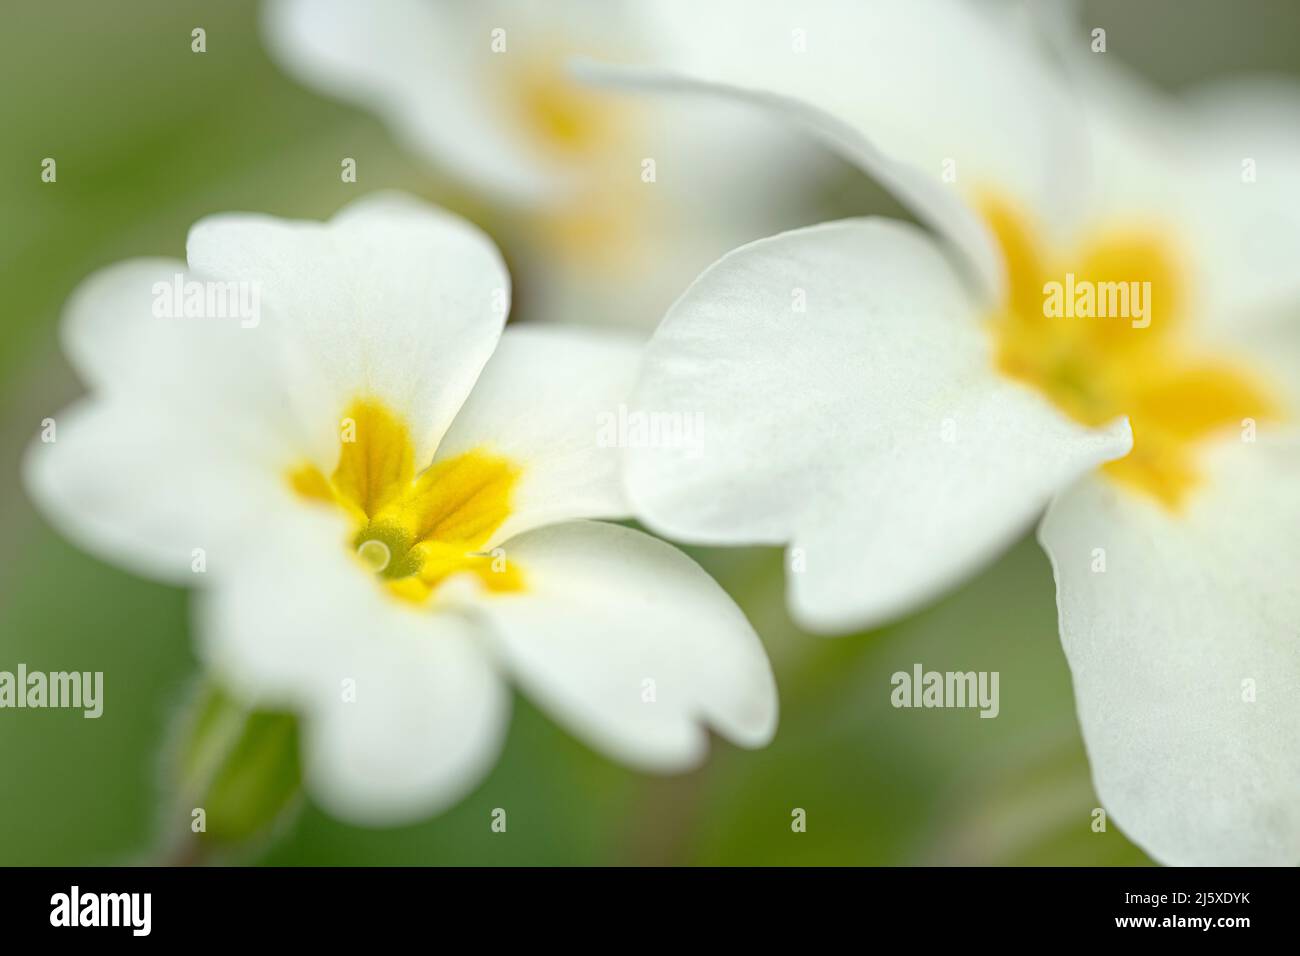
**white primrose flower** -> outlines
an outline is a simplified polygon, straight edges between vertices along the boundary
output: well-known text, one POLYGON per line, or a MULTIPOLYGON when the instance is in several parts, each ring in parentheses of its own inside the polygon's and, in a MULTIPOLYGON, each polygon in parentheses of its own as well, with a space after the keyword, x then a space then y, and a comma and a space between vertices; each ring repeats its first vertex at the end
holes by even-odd
MULTIPOLYGON (((571 0, 553 5, 512 0, 369 0, 272 0, 265 5, 264 32, 269 51, 287 71, 310 87, 375 111, 411 151, 511 208, 512 251, 526 291, 530 316, 565 319, 577 313, 602 322, 652 326, 682 288, 708 263, 735 245, 807 220, 803 214, 809 152, 780 125, 729 104, 630 99, 586 86, 570 75, 568 61, 577 54, 633 57, 666 55, 683 41, 675 24, 659 17, 655 5, 628 0, 571 0), (739 169, 732 159, 739 152, 763 157, 739 169)), ((358 177, 364 182, 366 158, 358 155, 358 177)))
POLYGON ((703 759, 707 724, 742 746, 761 746, 773 735, 777 701, 767 657, 743 614, 705 573, 682 553, 638 531, 584 519, 624 517, 615 447, 603 447, 599 422, 624 400, 640 351, 623 337, 551 326, 505 330, 509 280, 495 247, 473 225, 402 196, 382 195, 355 202, 325 224, 232 213, 205 218, 188 235, 187 264, 163 260, 128 261, 91 277, 72 297, 63 328, 65 348, 91 393, 56 419, 55 442, 33 444, 25 464, 29 492, 60 530, 98 554, 147 576, 199 589, 195 621, 202 656, 229 692, 256 704, 289 708, 301 714, 305 784, 323 806, 348 820, 386 824, 437 811, 470 791, 492 765, 504 735, 512 680, 573 732, 616 760, 656 772, 685 768, 703 759), (175 275, 186 291, 243 282, 260 291, 258 322, 202 317, 202 294, 186 317, 168 317, 175 275))
POLYGON ((1067 85, 1017 33, 1017 23, 959 3, 892 2, 708 5, 726 26, 700 35, 700 59, 665 67, 588 67, 602 82, 730 95, 798 118, 891 188, 939 237, 898 222, 853 219, 790 232, 737 249, 706 271, 669 312, 650 345, 631 408, 694 414, 710 428, 693 449, 636 448, 627 458, 627 485, 636 513, 661 534, 699 543, 789 545, 788 601, 797 621, 828 633, 876 624, 927 602, 995 556, 1047 508, 1038 536, 1055 569, 1060 626, 1097 791, 1116 822, 1158 861, 1181 863, 1300 863, 1300 437, 1294 428, 1300 391, 1300 95, 1224 89, 1190 103, 1155 103, 1110 74, 1067 85), (807 36, 804 56, 784 52, 794 29, 807 36))

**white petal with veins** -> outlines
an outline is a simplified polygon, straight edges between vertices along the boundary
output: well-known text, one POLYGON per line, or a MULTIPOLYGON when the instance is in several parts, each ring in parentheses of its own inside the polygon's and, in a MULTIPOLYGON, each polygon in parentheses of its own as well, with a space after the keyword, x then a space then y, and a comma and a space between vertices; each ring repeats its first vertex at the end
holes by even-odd
POLYGON ((1002 285, 1001 265, 984 227, 968 206, 977 190, 992 186, 1011 195, 1052 223, 1073 217, 1081 139, 1070 121, 1069 100, 1050 69, 1024 40, 1022 24, 977 5, 946 0, 851 0, 809 3, 778 0, 656 5, 679 32, 663 60, 603 58, 623 65, 584 63, 581 72, 596 83, 698 92, 755 103, 799 120, 896 194, 919 218, 951 240, 970 261, 983 292, 995 299, 1002 285))
POLYGON ((681 540, 717 544, 788 543, 802 550, 807 569, 788 575, 792 610, 805 626, 832 631, 873 624, 929 599, 992 557, 1028 525, 1055 493, 1101 461, 1127 454, 1132 439, 1125 421, 1095 431, 1072 422, 1036 393, 996 373, 978 311, 935 243, 914 227, 883 220, 850 220, 787 233, 737 250, 708 270, 676 304, 651 342, 631 406, 642 411, 697 416, 702 436, 698 447, 639 447, 628 451, 628 489, 636 514, 658 531, 681 540))
POLYGON ((55 415, 56 441, 33 446, 24 463, 24 480, 31 496, 59 531, 102 558, 120 563, 134 572, 184 587, 203 583, 194 566, 197 548, 208 571, 214 573, 238 559, 243 548, 256 541, 263 516, 292 505, 276 460, 248 454, 239 435, 199 430, 175 415, 127 401, 83 401, 55 415))
POLYGON ((459 598, 483 616, 509 672, 536 701, 579 736, 610 755, 646 769, 666 771, 689 768, 702 760, 708 743, 701 721, 743 746, 764 746, 774 734, 777 716, 776 690, 764 650, 748 621, 721 588, 689 558, 672 547, 641 532, 599 522, 571 522, 528 532, 505 543, 506 552, 528 578, 522 593, 486 598, 469 590, 459 598))
POLYGON ((1251 444, 1229 439, 1207 450, 1207 482, 1184 515, 1176 515, 1096 477, 1088 477, 1054 503, 1038 533, 1055 569, 1061 636, 1073 675, 1077 707, 1099 797, 1118 825, 1158 861, 1187 865, 1295 864, 1300 861, 1300 655, 1300 536, 1300 502, 1294 479, 1300 471, 1300 436, 1251 444), (1098 549, 1103 549, 1104 571, 1098 573, 1098 549))
POLYGON ((506 730, 510 696, 476 627, 457 614, 422 613, 390 599, 341 545, 347 531, 336 522, 314 514, 294 513, 266 522, 265 539, 223 574, 220 588, 202 593, 195 615, 204 658, 234 695, 259 706, 289 708, 303 715, 304 774, 314 797, 333 813, 352 821, 376 825, 411 821, 445 808, 473 789, 495 761, 506 730))
POLYGON ((436 460, 444 460, 480 447, 504 456, 522 468, 519 486, 514 490, 510 516, 494 535, 495 543, 540 525, 577 518, 622 518, 630 515, 621 487, 619 446, 602 442, 602 422, 626 403, 635 382, 643 346, 639 336, 597 330, 546 326, 510 327, 441 445, 436 460))
POLYGON ((467 221, 399 194, 377 193, 346 206, 330 223, 282 220, 254 214, 226 214, 207 217, 191 228, 187 255, 193 271, 216 279, 255 282, 275 324, 285 327, 295 347, 290 359, 307 363, 334 405, 333 426, 347 403, 362 395, 379 399, 411 424, 417 460, 427 461, 495 348, 509 308, 509 278, 499 252, 488 237, 467 221))

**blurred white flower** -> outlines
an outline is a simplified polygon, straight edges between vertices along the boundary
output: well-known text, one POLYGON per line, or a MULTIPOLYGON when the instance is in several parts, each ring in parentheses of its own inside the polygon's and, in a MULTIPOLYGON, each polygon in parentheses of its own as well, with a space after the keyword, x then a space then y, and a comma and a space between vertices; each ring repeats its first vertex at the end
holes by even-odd
POLYGON ((512 208, 511 225, 522 241, 510 247, 529 291, 529 317, 651 326, 699 269, 736 244, 803 222, 811 152, 772 119, 726 104, 618 97, 574 81, 567 64, 577 54, 631 57, 669 55, 691 31, 691 16, 659 17, 656 5, 616 0, 570 0, 555 4, 442 0, 272 0, 265 6, 265 35, 270 52, 285 69, 315 89, 371 109, 416 153, 512 208))
POLYGON ((195 620, 202 656, 229 691, 252 703, 292 709, 302 716, 306 784, 323 806, 350 820, 381 823, 410 819, 446 806, 473 788, 496 758, 508 718, 508 676, 575 733, 616 759, 650 770, 683 769, 703 758, 707 724, 744 746, 761 746, 775 730, 776 698, 767 658, 745 617, 707 575, 681 553, 639 531, 580 519, 624 516, 615 449, 597 442, 597 418, 623 401, 640 353, 626 339, 553 327, 503 330, 509 280, 492 242, 465 221, 397 195, 357 201, 325 225, 234 213, 203 219, 189 233, 187 264, 162 260, 124 262, 89 279, 72 298, 64 326, 65 347, 92 393, 57 419, 56 442, 33 444, 25 464, 29 492, 62 531, 103 557, 155 578, 199 589, 195 620), (261 315, 256 325, 209 316, 159 317, 157 298, 180 272, 192 283, 247 283, 260 290, 261 315))
POLYGON ((789 602, 797 620, 819 631, 869 626, 919 606, 988 561, 1051 504, 1038 533, 1055 569, 1061 630, 1098 792, 1116 821, 1155 858, 1170 863, 1300 863, 1300 587, 1300 438, 1294 429, 1300 373, 1300 96, 1297 91, 1224 89, 1192 103, 1159 103, 1088 58, 1089 31, 1073 29, 1075 84, 1045 62, 1021 20, 958 2, 710 3, 719 27, 698 34, 698 53, 662 67, 587 67, 606 83, 730 95, 796 117, 889 187, 940 237, 888 220, 845 221, 787 233, 738 249, 707 270, 668 314, 652 342, 631 406, 694 414, 714 427, 689 457, 673 448, 632 451, 627 484, 636 512, 661 533, 706 544, 790 544, 789 602), (806 53, 785 52, 792 29, 804 32, 806 53))

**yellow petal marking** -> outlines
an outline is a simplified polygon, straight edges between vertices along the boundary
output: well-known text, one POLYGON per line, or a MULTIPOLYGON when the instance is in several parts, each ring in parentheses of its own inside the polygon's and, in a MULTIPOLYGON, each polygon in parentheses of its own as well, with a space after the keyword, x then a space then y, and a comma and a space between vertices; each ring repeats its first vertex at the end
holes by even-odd
POLYGON ((649 238, 671 228, 664 202, 653 201, 658 189, 640 179, 644 172, 638 165, 648 157, 643 130, 654 128, 654 119, 641 104, 581 82, 570 73, 569 62, 583 51, 567 47, 562 41, 531 40, 526 48, 508 48, 490 74, 486 98, 506 118, 505 127, 519 132, 526 152, 573 181, 562 202, 542 203, 520 217, 520 226, 530 240, 544 245, 568 270, 590 282, 592 270, 616 277, 642 272, 652 252, 649 238))
POLYGON ((1074 420, 1093 427, 1127 414, 1134 434, 1133 452, 1102 467, 1113 480, 1150 495, 1171 511, 1179 511, 1199 482, 1197 443, 1219 431, 1241 427, 1244 419, 1269 420, 1282 415, 1272 388, 1242 362, 1198 346, 1188 338, 1191 285, 1175 238, 1144 223, 1122 224, 1092 231, 1075 250, 1049 250, 1027 216, 1001 197, 984 194, 977 203, 1002 251, 1007 271, 1007 293, 991 320, 997 366, 1004 374, 1035 387, 1074 420), (1067 274, 1074 288, 1114 291, 1120 282, 1144 291, 1145 314, 1138 318, 1135 308, 1116 316, 1115 301, 1097 290, 1093 311, 1105 314, 1104 302, 1110 302, 1109 314, 1080 315, 1044 314, 1050 289, 1067 287, 1067 274))
POLYGON ((569 73, 567 62, 580 51, 544 44, 527 50, 515 50, 497 57, 499 64, 490 74, 489 98, 509 117, 509 128, 521 130, 537 153, 561 161, 609 151, 612 145, 620 141, 632 125, 626 108, 616 96, 584 84, 569 73))
POLYGON ((435 463, 417 475, 414 470, 414 447, 406 424, 378 400, 365 398, 351 402, 341 421, 339 462, 329 479, 310 463, 292 470, 287 477, 291 487, 302 499, 340 508, 350 517, 353 530, 346 545, 360 555, 358 564, 381 579, 390 593, 406 600, 423 601, 446 579, 461 572, 473 573, 491 591, 515 591, 524 588, 523 576, 502 552, 484 553, 492 535, 510 515, 521 468, 504 457, 479 448, 435 463))

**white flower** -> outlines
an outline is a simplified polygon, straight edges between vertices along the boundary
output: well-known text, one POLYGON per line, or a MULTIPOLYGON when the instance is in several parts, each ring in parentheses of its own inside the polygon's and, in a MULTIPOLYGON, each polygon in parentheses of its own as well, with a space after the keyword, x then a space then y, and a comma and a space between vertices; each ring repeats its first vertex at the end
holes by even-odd
MULTIPOLYGON (((791 232, 738 249, 704 273, 669 313, 651 344, 632 407, 692 413, 714 428, 690 455, 671 449, 637 449, 628 460, 628 487, 635 509, 657 531, 695 542, 790 544, 789 604, 798 620, 818 631, 867 626, 917 607, 989 560, 1051 504, 1038 534, 1055 567, 1060 623, 1097 790, 1115 820, 1155 858, 1172 863, 1300 863, 1300 587, 1300 439, 1295 430, 1300 360, 1300 97, 1223 91, 1196 104, 1154 104, 1094 63, 1072 87, 1017 38, 1018 23, 958 3, 908 2, 713 5, 727 32, 700 35, 700 58, 668 68, 589 68, 613 82, 730 94, 798 117, 884 183, 945 241, 898 222, 858 219, 791 232), (792 28, 807 32, 803 59, 779 53, 792 28)), ((1087 57, 1088 31, 1075 29, 1073 41, 1087 57)))
MULTIPOLYGON (((310 87, 375 111, 410 150, 513 209, 509 247, 527 289, 529 315, 650 326, 698 271, 730 247, 808 219, 801 214, 811 177, 804 175, 809 153, 775 123, 734 106, 697 101, 675 103, 615 96, 574 81, 567 69, 577 53, 610 57, 657 55, 681 47, 690 21, 660 17, 655 5, 619 0, 570 0, 557 4, 445 0, 273 0, 265 6, 265 39, 275 60, 310 87), (738 170, 731 158, 741 152, 764 157, 738 170)), ((359 181, 365 182, 367 157, 357 155, 359 181)))
POLYGON ((29 491, 61 530, 104 557, 161 580, 200 588, 195 620, 202 656, 230 691, 254 702, 291 708, 302 715, 306 783, 318 801, 340 816, 364 822, 401 821, 445 807, 473 788, 495 759, 508 717, 508 677, 592 746, 639 768, 667 771, 695 764, 706 750, 705 723, 746 747, 764 744, 775 730, 776 698, 768 662, 746 618, 704 572, 680 552, 638 531, 583 519, 624 516, 615 450, 597 442, 599 417, 618 407, 633 376, 640 351, 623 338, 552 327, 503 329, 509 278, 491 241, 467 223, 398 195, 355 202, 325 225, 235 214, 205 218, 189 233, 188 263, 133 260, 88 279, 69 304, 64 345, 92 393, 57 419, 56 442, 33 445, 26 462, 29 491), (260 290, 260 321, 157 317, 155 286, 183 272, 186 282, 242 282, 260 290))

